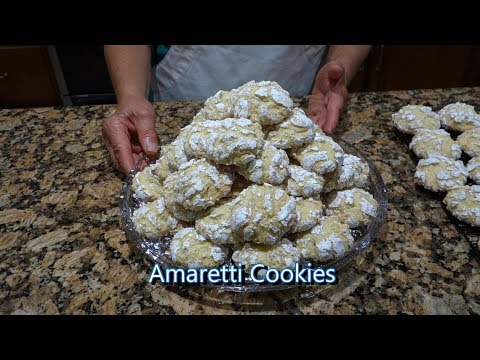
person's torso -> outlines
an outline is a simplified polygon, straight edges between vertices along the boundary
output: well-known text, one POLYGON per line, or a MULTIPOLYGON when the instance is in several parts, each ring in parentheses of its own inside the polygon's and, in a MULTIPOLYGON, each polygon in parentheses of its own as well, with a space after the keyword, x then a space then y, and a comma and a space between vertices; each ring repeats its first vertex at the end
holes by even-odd
POLYGON ((237 87, 251 80, 261 81, 263 80, 276 81, 293 96, 300 96, 307 95, 310 91, 325 50, 326 45, 172 45, 162 60, 157 64, 154 72, 153 87, 156 101, 177 100, 204 100, 213 95, 219 90, 229 90, 237 87))

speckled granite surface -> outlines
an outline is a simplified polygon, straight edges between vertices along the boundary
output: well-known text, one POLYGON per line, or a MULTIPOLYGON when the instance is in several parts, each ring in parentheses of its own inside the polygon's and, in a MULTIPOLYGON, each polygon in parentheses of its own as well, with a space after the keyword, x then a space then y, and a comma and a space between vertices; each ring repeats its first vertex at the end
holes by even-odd
MULTIPOLYGON (((230 314, 245 313, 280 314, 480 314, 480 267, 467 242, 462 238, 434 195, 415 186, 412 180, 415 165, 404 142, 390 123, 390 114, 408 103, 431 105, 435 110, 453 101, 466 101, 480 109, 480 88, 368 93, 352 96, 336 133, 365 152, 377 167, 388 187, 389 207, 387 222, 382 233, 365 254, 341 274, 339 284, 328 288, 315 288, 309 293, 294 291, 273 294, 243 295, 218 294, 201 290, 181 291, 147 283, 151 265, 134 253, 128 244, 119 222, 118 197, 123 176, 114 171, 100 137, 100 126, 103 118, 114 109, 110 106, 96 106, 18 110, 0 110, 0 259, 0 314, 230 314)), ((163 103, 155 105, 159 118, 157 129, 163 144, 171 141, 182 126, 186 125, 200 107, 200 103, 163 103)))

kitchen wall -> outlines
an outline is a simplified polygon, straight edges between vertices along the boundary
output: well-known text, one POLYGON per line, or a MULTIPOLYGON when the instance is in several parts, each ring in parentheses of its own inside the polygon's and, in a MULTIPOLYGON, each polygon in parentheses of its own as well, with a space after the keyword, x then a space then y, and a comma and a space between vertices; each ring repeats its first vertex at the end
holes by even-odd
POLYGON ((480 46, 449 46, 443 45, 421 46, 409 46, 375 45, 372 50, 362 69, 354 80, 351 86, 351 91, 380 91, 437 88, 445 88, 475 86, 480 86, 480 46))
MULTIPOLYGON (((74 105, 108 103, 115 103, 115 97, 103 56, 103 47, 99 45, 86 46, 0 46, 0 108, 63 105, 74 105)), ((462 87, 467 86, 480 86, 480 46, 414 46, 376 45, 350 87, 350 92, 398 90, 405 89, 462 87)))

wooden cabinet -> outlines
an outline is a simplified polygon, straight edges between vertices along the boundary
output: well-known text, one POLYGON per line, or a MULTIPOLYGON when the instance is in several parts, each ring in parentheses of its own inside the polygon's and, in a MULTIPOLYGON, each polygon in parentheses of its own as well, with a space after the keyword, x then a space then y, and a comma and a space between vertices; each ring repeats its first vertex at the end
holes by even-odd
POLYGON ((23 46, 21 47, 0 47, 0 108, 61 105, 62 103, 50 63, 48 55, 47 47, 41 46, 23 46))
POLYGON ((352 83, 350 91, 380 91, 437 88, 444 88, 474 86, 480 86, 480 46, 439 46, 435 45, 415 46, 404 46, 376 45, 372 50, 363 67, 352 83))

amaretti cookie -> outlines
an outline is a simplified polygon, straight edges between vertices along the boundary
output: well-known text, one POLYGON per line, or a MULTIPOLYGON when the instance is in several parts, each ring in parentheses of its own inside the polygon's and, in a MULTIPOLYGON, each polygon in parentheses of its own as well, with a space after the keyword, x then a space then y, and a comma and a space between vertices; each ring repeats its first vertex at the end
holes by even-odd
POLYGON ((343 256, 350 250, 354 243, 354 239, 348 225, 344 223, 340 219, 335 216, 328 216, 321 219, 320 223, 308 231, 299 235, 296 240, 296 246, 299 251, 302 258, 315 261, 326 262, 337 259, 343 256))
POLYGON ((233 174, 228 168, 215 166, 204 159, 192 159, 192 160, 180 166, 178 170, 168 176, 163 185, 163 192, 168 207, 175 203, 180 205, 189 210, 196 211, 200 211, 212 206, 228 194, 233 183, 233 174))
POLYGON ((296 196, 318 198, 320 195, 324 184, 324 180, 322 176, 310 171, 306 170, 300 166, 296 165, 290 165, 288 169, 287 187, 286 188, 289 195, 296 196))
POLYGON ((205 158, 219 164, 230 165, 241 165, 249 162, 253 160, 264 145, 264 135, 259 124, 244 118, 227 118, 227 119, 215 121, 207 120, 202 122, 194 123, 186 136, 185 145, 185 149, 196 158, 205 158))
POLYGON ((214 268, 219 266, 226 261, 227 254, 226 249, 220 246, 215 245, 196 232, 194 228, 184 228, 174 235, 170 244, 170 249, 172 260, 182 266, 190 268, 214 268))
POLYGON ((159 236, 173 234, 180 230, 183 226, 182 222, 177 219, 173 215, 165 206, 165 200, 163 196, 152 202, 141 204, 133 213, 132 220, 139 234, 143 236, 152 237, 157 237, 159 236))
POLYGON ((442 127, 451 130, 463 132, 469 130, 480 127, 480 117, 475 111, 473 106, 461 102, 457 102, 444 106, 439 112, 440 119, 442 127))
POLYGON ((471 186, 460 186, 449 191, 443 201, 446 205, 448 210, 458 219, 476 227, 480 226, 480 185, 475 185, 471 186))
POLYGON ((289 231, 289 232, 294 233, 303 232, 308 230, 314 226, 319 223, 323 216, 325 207, 321 201, 313 199, 296 198, 296 216, 294 220, 293 224, 289 231))
POLYGON ((313 129, 313 121, 307 117, 304 111, 298 108, 294 108, 292 114, 287 119, 276 126, 273 130, 269 132, 267 138, 272 144, 274 146, 281 149, 287 149, 301 146, 312 142, 315 136, 315 133, 313 129))
POLYGON ((262 125, 270 125, 280 123, 290 115, 293 104, 288 92, 281 88, 277 83, 270 81, 259 81, 261 82, 250 81, 236 90, 237 97, 235 101, 233 113, 235 118, 247 118, 262 125))
POLYGON ((234 244, 243 240, 239 237, 233 236, 231 222, 233 210, 234 206, 241 200, 237 197, 230 201, 222 204, 218 204, 209 209, 206 214, 196 220, 195 228, 198 233, 214 243, 218 245, 230 244, 234 244))
POLYGON ((148 201, 152 201, 156 199, 161 196, 162 192, 162 185, 160 179, 152 173, 152 166, 147 166, 141 171, 136 173, 132 180, 132 185, 133 195, 136 199, 141 200, 148 201))
POLYGON ((292 149, 292 155, 301 165, 306 170, 315 172, 319 175, 334 171, 343 160, 344 151, 331 137, 317 132, 313 141, 313 142, 299 148, 292 149))
POLYGON ((366 187, 368 185, 369 177, 369 168, 368 164, 356 156, 345 153, 342 163, 332 172, 325 174, 324 177, 325 182, 323 189, 324 192, 329 192, 333 190, 338 190, 355 187, 362 188, 366 187))
POLYGON ((280 240, 292 225, 296 215, 295 210, 296 205, 294 198, 288 195, 285 191, 278 187, 267 184, 263 185, 253 185, 242 191, 238 196, 240 200, 234 207, 231 221, 232 227, 232 231, 244 241, 248 241, 262 244, 273 245, 276 241, 280 240))
POLYGON ((271 145, 271 143, 267 141, 264 146, 255 159, 248 163, 236 167, 235 170, 249 181, 259 184, 268 183, 274 185, 279 185, 284 181, 288 174, 289 159, 286 152, 271 145))
POLYGON ((409 145, 409 148, 420 158, 426 158, 436 156, 444 156, 456 160, 460 158, 462 151, 459 144, 451 138, 449 133, 442 129, 436 130, 418 130, 409 145))
POLYGON ((221 90, 206 100, 202 109, 197 113, 193 119, 193 122, 198 122, 208 120, 221 120, 233 117, 233 104, 236 98, 236 93, 233 91, 227 91, 221 90))
POLYGON ((378 208, 378 203, 370 193, 362 189, 356 188, 331 193, 327 198, 327 205, 326 214, 330 216, 335 216, 339 218, 341 222, 346 224, 351 228, 355 228, 361 226, 367 226, 376 216, 378 208))
POLYGON ((436 156, 425 159, 422 159, 418 162, 414 176, 415 182, 429 190, 436 192, 447 191, 456 187, 466 185, 468 173, 462 161, 458 161, 442 156, 436 156))
POLYGON ((468 130, 459 135, 456 140, 460 146, 463 151, 468 155, 472 157, 476 157, 480 156, 480 128, 476 129, 468 130))
POLYGON ((187 162, 193 158, 193 156, 187 152, 185 146, 185 142, 187 135, 190 131, 191 125, 189 125, 181 129, 176 139, 168 146, 162 147, 161 151, 161 155, 165 157, 168 166, 171 173, 172 172, 177 171, 179 167, 187 162))
POLYGON ((440 128, 440 118, 438 114, 433 111, 431 107, 419 105, 408 105, 403 107, 397 112, 392 115, 392 120, 395 126, 402 132, 413 135, 417 130, 424 129, 428 129, 432 130, 440 128))
POLYGON ((270 268, 274 268, 278 270, 288 268, 292 268, 296 262, 300 261, 300 255, 298 250, 289 239, 282 239, 272 246, 268 246, 264 245, 247 243, 243 245, 240 249, 235 251, 232 256, 232 260, 238 265, 239 264, 245 265, 247 272, 251 269, 254 264, 262 264, 270 268))
POLYGON ((480 184, 480 159, 479 157, 475 157, 471 159, 470 159, 468 163, 467 164, 468 177, 477 184, 480 184))

